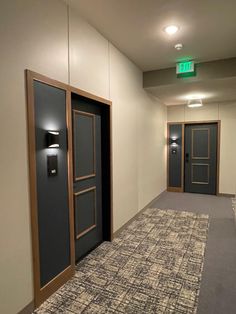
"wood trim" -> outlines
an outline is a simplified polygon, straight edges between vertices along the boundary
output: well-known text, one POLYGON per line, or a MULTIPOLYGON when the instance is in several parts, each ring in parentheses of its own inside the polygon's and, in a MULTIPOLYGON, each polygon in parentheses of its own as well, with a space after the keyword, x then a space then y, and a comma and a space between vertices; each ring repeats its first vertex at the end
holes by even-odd
POLYGON ((74 167, 74 179, 75 181, 79 181, 94 177, 96 176, 96 151, 95 146, 96 148, 96 144, 95 123, 95 115, 87 112, 81 111, 74 109, 73 110, 73 124, 75 129, 74 120, 75 122, 75 116, 78 115, 82 115, 91 117, 93 121, 93 173, 91 174, 86 175, 78 177, 76 177, 75 168, 75 164, 74 167))
POLYGON ((75 273, 75 252, 74 231, 74 211, 73 190, 73 154, 71 153, 73 150, 72 129, 72 120, 71 99, 71 93, 67 89, 66 96, 67 105, 66 109, 67 129, 68 149, 67 153, 68 167, 68 182, 69 204, 69 208, 70 230, 70 244, 71 258, 71 262, 75 273))
POLYGON ((196 129, 192 129, 191 132, 192 141, 191 146, 191 151, 192 157, 190 158, 197 160, 210 159, 210 129, 208 128, 201 128, 203 129, 198 128, 196 129), (203 130, 207 130, 208 132, 208 156, 206 157, 198 157, 194 156, 193 144, 194 140, 194 131, 201 131, 203 130))
MULTIPOLYGON (((217 176, 216 183, 217 187, 216 188, 216 195, 219 195, 219 188, 220 170, 220 156, 221 138, 221 120, 207 120, 205 121, 191 121, 173 122, 167 122, 167 124, 168 130, 170 125, 182 124, 184 129, 183 135, 184 134, 185 136, 185 127, 186 125, 197 124, 217 124, 218 131, 217 138, 217 176)), ((185 140, 182 144, 184 148, 183 151, 185 150, 185 140)), ((183 191, 181 192, 184 192, 184 180, 183 183, 183 191)), ((168 178, 169 171, 167 172, 167 176, 168 178)), ((168 140, 169 138, 169 134, 167 139, 168 140)), ((184 175, 183 173, 183 177, 184 179, 184 175)), ((184 172, 184 167, 183 170, 184 172)), ((167 189, 168 190, 169 186, 167 189)))
POLYGON ((56 87, 63 90, 67 90, 68 89, 68 85, 59 81, 55 80, 41 74, 28 70, 26 70, 27 76, 28 74, 31 78, 33 80, 41 82, 51 86, 56 87))
MULTIPOLYGON (((34 81, 39 81, 43 83, 66 91, 66 116, 67 128, 70 124, 70 114, 68 108, 70 106, 69 95, 66 84, 53 80, 42 75, 28 70, 25 70, 26 76, 27 108, 28 138, 29 174, 30 205, 31 215, 32 248, 33 256, 34 293, 34 302, 36 307, 37 307, 69 279, 73 276, 75 270, 74 243, 74 232, 73 228, 74 226, 73 209, 71 200, 72 195, 71 184, 71 163, 68 149, 67 155, 68 165, 68 184, 69 206, 70 236, 70 256, 71 264, 63 271, 43 287, 41 287, 40 280, 40 263, 39 238, 38 219, 37 196, 36 158, 35 129, 34 104, 34 87, 33 85, 34 81)), ((70 147, 71 144, 69 139, 68 146, 70 147)))
POLYGON ((95 114, 79 110, 75 109, 71 110, 74 111, 72 112, 79 115, 83 115, 91 117, 94 119, 95 118, 95 114))
POLYGON ((27 106, 28 140, 28 147, 29 169, 29 183, 30 199, 31 221, 32 246, 33 260, 34 291, 35 303, 37 307, 40 303, 40 267, 39 263, 40 259, 39 252, 39 239, 37 207, 37 190, 36 165, 35 142, 35 126, 34 103, 34 94, 33 87, 34 73, 26 70, 27 106))
MULTIPOLYGON (((76 201, 76 197, 80 196, 81 195, 89 192, 94 191, 94 219, 95 223, 81 232, 82 233, 76 234, 76 238, 77 240, 87 233, 93 229, 97 226, 96 219, 97 221, 96 216, 97 212, 96 207, 96 187, 94 186, 95 187, 88 188, 84 190, 74 193, 74 204, 76 201)), ((75 204, 74 207, 75 208, 76 208, 75 204)))
POLYGON ((169 169, 170 155, 169 157, 170 151, 170 126, 167 122, 167 191, 169 187, 169 169))
POLYGON ((82 90, 81 89, 70 86, 68 86, 69 90, 70 92, 71 90, 71 92, 84 97, 100 102, 100 103, 106 105, 110 105, 108 106, 112 105, 112 102, 111 101, 106 99, 99 96, 97 96, 86 91, 82 90))
POLYGON ((96 174, 94 173, 92 174, 79 177, 77 177, 73 180, 77 181, 75 182, 80 181, 91 178, 96 176, 96 174))
POLYGON ((94 229, 94 227, 95 229, 97 225, 95 224, 92 225, 80 233, 76 235, 76 239, 78 240, 79 239, 89 232, 90 231, 94 229))
POLYGON ((81 96, 100 102, 102 104, 111 106, 112 105, 112 101, 96 95, 86 91, 69 85, 65 83, 63 83, 57 80, 50 78, 46 76, 33 71, 27 69, 26 72, 30 73, 34 80, 48 84, 48 85, 56 87, 81 96))
POLYGON ((40 290, 38 294, 37 299, 35 299, 36 303, 36 307, 37 307, 42 304, 45 300, 55 292, 73 276, 75 272, 73 265, 70 265, 64 270, 60 273, 42 288, 40 290))
POLYGON ((217 123, 218 127, 217 138, 217 180, 216 195, 219 195, 219 191, 220 169, 220 155, 221 139, 221 123, 220 119, 217 123))
POLYGON ((110 179, 110 205, 111 209, 110 214, 110 241, 112 241, 114 236, 113 227, 113 188, 113 127, 112 120, 113 122, 112 115, 113 108, 112 106, 112 102, 109 107, 109 122, 110 140, 110 179))

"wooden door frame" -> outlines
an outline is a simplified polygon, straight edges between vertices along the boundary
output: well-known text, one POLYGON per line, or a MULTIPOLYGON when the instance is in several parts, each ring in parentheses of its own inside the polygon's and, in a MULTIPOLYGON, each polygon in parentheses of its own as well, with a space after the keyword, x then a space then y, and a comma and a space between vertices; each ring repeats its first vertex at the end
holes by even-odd
POLYGON ((80 89, 73 87, 61 82, 27 69, 25 70, 26 86, 27 112, 27 120, 29 172, 30 213, 31 219, 32 246, 34 293, 34 304, 36 308, 73 276, 75 272, 75 247, 74 224, 74 213, 73 190, 73 156, 72 133, 71 94, 72 92, 84 97, 97 101, 101 104, 107 105, 109 109, 110 121, 109 129, 110 131, 110 200, 110 240, 113 240, 113 201, 112 186, 113 182, 112 161, 112 101, 97 96, 80 89), (67 154, 68 172, 67 182, 68 180, 69 208, 70 238, 70 256, 71 264, 42 288, 40 284, 40 262, 39 239, 38 214, 37 201, 37 186, 36 163, 36 146, 35 139, 34 92, 33 82, 36 81, 64 90, 66 93, 66 120, 68 135, 67 134, 68 146, 67 154))
POLYGON ((221 120, 208 120, 206 121, 196 121, 174 122, 168 122, 167 125, 167 149, 168 147, 167 156, 167 191, 174 192, 185 192, 184 189, 184 179, 185 167, 184 163, 185 141, 185 129, 186 125, 203 124, 216 124, 217 126, 217 152, 216 183, 216 194, 218 197, 219 193, 219 188, 220 166, 220 146, 221 124, 221 120), (181 187, 170 187, 169 184, 169 145, 170 147, 169 140, 169 126, 172 125, 182 125, 182 143, 181 164, 181 187))

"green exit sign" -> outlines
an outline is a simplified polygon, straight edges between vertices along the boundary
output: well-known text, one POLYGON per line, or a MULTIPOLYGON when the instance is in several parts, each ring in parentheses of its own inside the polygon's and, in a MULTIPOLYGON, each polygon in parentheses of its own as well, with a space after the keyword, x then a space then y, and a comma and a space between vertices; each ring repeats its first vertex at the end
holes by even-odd
POLYGON ((194 73, 195 72, 194 61, 188 61, 186 62, 181 62, 177 63, 176 67, 176 71, 177 75, 194 73))

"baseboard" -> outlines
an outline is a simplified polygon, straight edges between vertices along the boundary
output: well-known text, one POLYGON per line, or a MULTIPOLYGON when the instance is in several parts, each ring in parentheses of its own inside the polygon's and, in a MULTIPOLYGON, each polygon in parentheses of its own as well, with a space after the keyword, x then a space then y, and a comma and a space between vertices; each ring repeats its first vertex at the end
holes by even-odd
POLYGON ((221 196, 225 197, 234 198, 235 196, 235 194, 219 193, 218 195, 221 196))
POLYGON ((27 305, 19 312, 17 313, 20 314, 32 314, 35 308, 34 305, 34 301, 31 302, 27 305))
POLYGON ((115 231, 113 235, 113 240, 116 237, 129 225, 140 215, 148 208, 152 206, 166 191, 165 189, 163 192, 162 192, 157 196, 143 208, 129 220, 121 227, 116 231, 115 231))

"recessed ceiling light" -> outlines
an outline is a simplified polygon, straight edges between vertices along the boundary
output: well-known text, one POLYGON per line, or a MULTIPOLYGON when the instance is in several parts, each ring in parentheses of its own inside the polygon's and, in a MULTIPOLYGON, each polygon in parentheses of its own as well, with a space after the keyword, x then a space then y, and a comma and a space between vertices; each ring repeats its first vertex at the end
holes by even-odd
POLYGON ((203 106, 202 101, 201 99, 190 99, 188 103, 188 107, 191 108, 195 108, 203 106))
POLYGON ((176 33, 179 29, 179 27, 175 25, 168 25, 170 26, 166 26, 164 29, 164 30, 168 35, 172 35, 176 33))
POLYGON ((207 94, 206 93, 202 94, 204 93, 192 93, 190 94, 189 94, 184 97, 185 99, 185 100, 189 101, 190 100, 200 99, 202 100, 206 98, 207 98, 207 94))
POLYGON ((174 48, 179 51, 180 50, 182 50, 183 46, 183 44, 181 43, 179 43, 175 45, 174 48))

